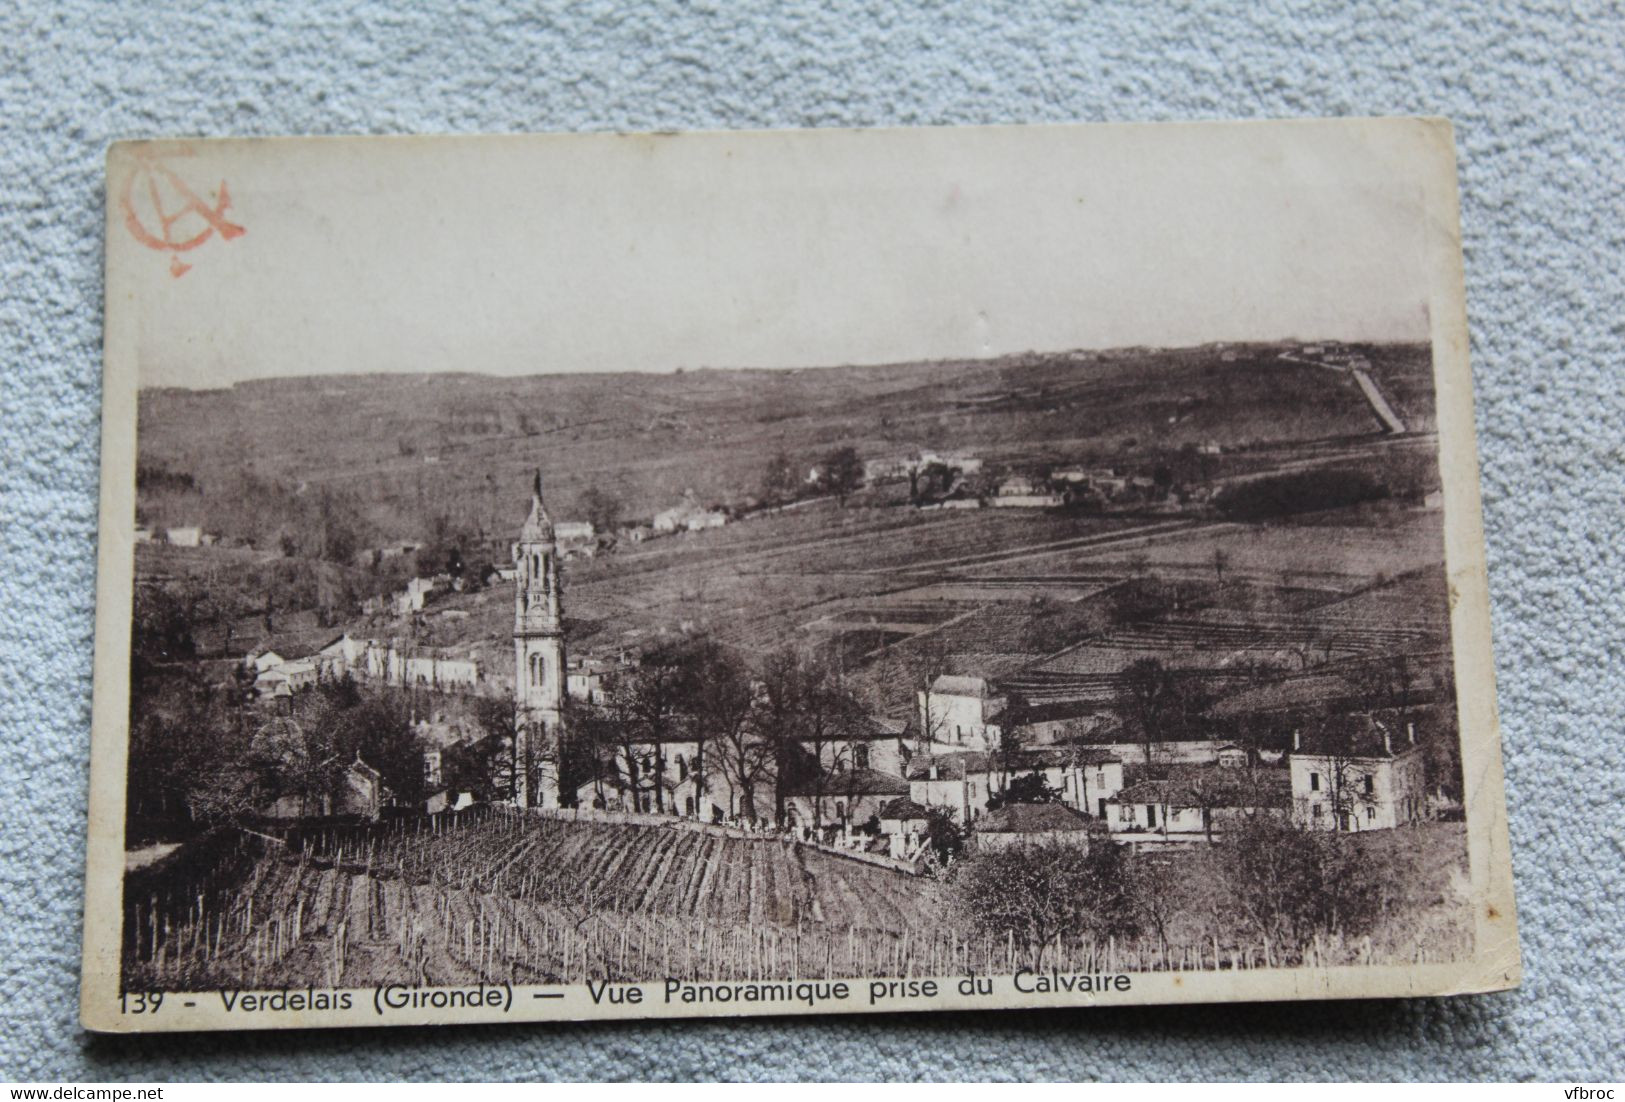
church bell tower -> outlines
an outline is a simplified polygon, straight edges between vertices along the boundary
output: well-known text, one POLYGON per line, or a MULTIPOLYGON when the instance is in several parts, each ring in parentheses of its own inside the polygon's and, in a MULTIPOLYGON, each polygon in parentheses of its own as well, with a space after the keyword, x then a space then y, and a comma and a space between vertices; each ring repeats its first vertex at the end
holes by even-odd
POLYGON ((516 758, 514 801, 517 806, 558 807, 559 803, 557 763, 565 686, 566 666, 561 596, 562 589, 554 531, 543 502, 540 471, 536 473, 530 512, 512 549, 516 572, 515 656, 516 758))

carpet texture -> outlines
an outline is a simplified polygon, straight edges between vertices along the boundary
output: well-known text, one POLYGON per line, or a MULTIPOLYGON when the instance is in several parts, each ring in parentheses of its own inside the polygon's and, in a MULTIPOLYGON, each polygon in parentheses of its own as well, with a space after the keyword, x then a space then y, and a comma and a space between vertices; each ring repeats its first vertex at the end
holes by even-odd
POLYGON ((1420 0, 1378 12, 1340 4, 1090 8, 1030 1, 955 12, 936 4, 586 4, 530 10, 486 4, 188 3, 8 3, 0 14, 0 99, 6 169, 0 180, 0 346, 4 353, 0 595, 0 849, 0 1078, 72 1080, 462 1077, 674 1078, 1625 1077, 1624 969, 1619 808, 1625 800, 1621 555, 1625 468, 1621 278, 1624 17, 1618 4, 1457 6, 1420 0), (76 1011, 91 665, 100 375, 102 166, 106 143, 120 137, 985 123, 1415 113, 1456 120, 1500 696, 1527 981, 1518 993, 1450 1001, 567 1027, 525 1026, 94 1040, 78 1030, 76 1011))

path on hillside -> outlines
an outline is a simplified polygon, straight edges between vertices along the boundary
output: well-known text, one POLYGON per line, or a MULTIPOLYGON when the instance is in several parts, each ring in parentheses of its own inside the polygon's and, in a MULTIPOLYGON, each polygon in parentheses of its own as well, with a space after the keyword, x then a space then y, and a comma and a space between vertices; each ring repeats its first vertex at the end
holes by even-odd
POLYGON ((1382 421, 1387 431, 1393 434, 1401 434, 1406 432, 1406 426, 1393 409, 1377 385, 1363 369, 1353 368, 1351 372, 1377 417, 1382 421))
POLYGON ((1407 430, 1405 424, 1394 410, 1375 382, 1364 369, 1344 366, 1303 359, 1282 351, 1279 356, 1281 360, 1325 369, 1341 374, 1351 374, 1355 380, 1376 417, 1382 422, 1386 431, 1393 434, 1404 434, 1407 430))

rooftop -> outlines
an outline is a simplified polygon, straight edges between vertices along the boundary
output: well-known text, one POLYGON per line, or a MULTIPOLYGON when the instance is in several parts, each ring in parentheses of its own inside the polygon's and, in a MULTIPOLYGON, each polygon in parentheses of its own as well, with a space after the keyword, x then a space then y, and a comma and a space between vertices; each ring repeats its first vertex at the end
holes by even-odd
POLYGON ((944 674, 936 678, 932 683, 930 691, 935 694, 966 696, 986 699, 995 695, 988 680, 980 677, 944 674))
POLYGON ((909 780, 930 780, 930 769, 933 764, 937 767, 937 779, 948 780, 963 780, 968 773, 985 772, 992 768, 993 756, 987 753, 975 752, 958 752, 946 754, 917 756, 909 762, 907 774, 909 780))
POLYGON ((1291 806, 1291 774, 1284 769, 1222 770, 1210 765, 1172 767, 1166 777, 1139 780, 1118 793, 1113 802, 1128 804, 1154 804, 1185 808, 1227 808, 1270 807, 1285 808, 1291 806))
POLYGON ((1355 713, 1327 717, 1300 730, 1294 745, 1294 752, 1306 755, 1364 758, 1384 758, 1393 757, 1415 748, 1414 739, 1405 724, 1392 717, 1384 718, 1368 713, 1355 713))
MULTIPOLYGON (((862 795, 879 796, 908 796, 909 784, 902 778, 874 770, 861 768, 829 775, 823 780, 822 795, 830 799, 862 795)), ((792 787, 789 794, 793 796, 813 796, 817 794, 815 779, 809 778, 792 787)))
POLYGON ((929 810, 904 796, 889 801, 881 807, 878 817, 883 820, 923 820, 929 817, 929 810))
POLYGON ((1021 834, 1063 831, 1085 831, 1089 829, 1089 818, 1067 806, 1056 803, 1018 803, 1008 805, 990 813, 976 823, 977 833, 998 833, 1021 834))

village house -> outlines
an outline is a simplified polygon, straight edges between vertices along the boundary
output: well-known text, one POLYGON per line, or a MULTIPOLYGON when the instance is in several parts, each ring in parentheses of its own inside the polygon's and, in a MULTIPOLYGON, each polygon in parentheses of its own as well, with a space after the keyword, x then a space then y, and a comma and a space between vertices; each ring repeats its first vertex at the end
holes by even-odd
POLYGON ((656 514, 651 525, 655 534, 670 534, 679 531, 696 531, 725 525, 728 519, 725 513, 717 510, 709 510, 699 504, 691 491, 686 493, 682 502, 676 506, 656 514))
POLYGON ((1292 804, 1291 779, 1284 769, 1234 770, 1212 764, 1167 767, 1166 775, 1135 780, 1107 802, 1106 824, 1114 834, 1147 834, 1155 837, 1119 840, 1209 842, 1241 817, 1254 815, 1289 816, 1292 804))
POLYGON ((414 577, 408 581, 403 592, 395 598, 394 605, 395 614, 403 616, 424 610, 427 595, 435 590, 437 583, 433 578, 414 577))
POLYGON ((1027 745, 1056 743, 1088 737, 1092 739, 1117 725, 1116 717, 1092 701, 1062 700, 1023 704, 1018 713, 1007 713, 1003 720, 1003 726, 1010 729, 1020 728, 1023 743, 1027 745))
POLYGON ((370 641, 356 640, 345 633, 321 646, 314 656, 320 681, 339 680, 361 666, 370 641))
POLYGON ((1020 846, 1054 844, 1067 845, 1087 852, 1092 831, 1090 819, 1072 808, 1056 803, 1014 803, 991 812, 976 823, 973 838, 977 852, 998 852, 1020 846))
POLYGON ((882 810, 899 798, 908 796, 912 786, 900 777, 868 769, 845 769, 823 777, 821 786, 816 780, 809 779, 791 787, 785 804, 792 828, 810 828, 817 824, 853 829, 863 827, 872 819, 878 821, 882 810))
POLYGON ((997 693, 985 678, 944 674, 936 678, 928 689, 917 693, 921 732, 929 748, 956 749, 978 751, 996 748, 1000 743, 1001 729, 997 721, 1003 714, 1008 702, 1006 697, 997 693))
POLYGON ((905 456, 894 456, 864 460, 864 481, 871 485, 885 481, 901 479, 906 476, 909 470, 918 465, 919 460, 905 456))
POLYGON ((1053 508, 1065 505, 1068 497, 1064 493, 1054 490, 1046 483, 1023 476, 1012 476, 999 484, 996 494, 989 501, 994 507, 1053 508))
POLYGON ((908 796, 899 796, 883 805, 878 814, 881 832, 887 835, 904 837, 922 835, 928 830, 930 813, 928 808, 915 802, 908 796))
POLYGON ((828 773, 850 768, 876 771, 902 778, 908 751, 907 740, 909 726, 906 720, 875 716, 864 716, 850 728, 820 740, 804 739, 801 746, 810 754, 818 752, 821 765, 828 773))
POLYGON ((179 526, 167 528, 165 535, 166 540, 171 546, 186 547, 200 547, 203 543, 203 530, 197 526, 179 526))
POLYGON ((311 794, 285 794, 262 808, 259 813, 265 818, 279 820, 293 820, 314 816, 353 816, 376 821, 393 800, 393 794, 384 784, 380 773, 364 761, 358 751, 354 761, 349 764, 339 776, 337 786, 331 793, 311 794))
POLYGON ((334 815, 354 815, 377 821, 392 795, 383 783, 380 772, 364 762, 358 750, 355 760, 344 771, 334 809, 334 815))
POLYGON ((941 452, 927 450, 920 452, 919 461, 922 468, 934 465, 939 465, 952 470, 957 470, 963 475, 971 475, 980 473, 984 465, 983 459, 967 452, 941 452))
POLYGON ((591 557, 595 556, 598 548, 596 530, 593 524, 587 521, 564 521, 555 523, 554 530, 558 550, 561 555, 591 557))
POLYGON ((604 660, 588 657, 571 660, 566 676, 566 694, 573 699, 588 703, 602 703, 606 696, 606 677, 614 672, 616 664, 604 660))
POLYGON ((281 665, 287 660, 282 654, 275 650, 267 648, 253 650, 245 656, 244 663, 245 670, 258 675, 269 671, 281 665))
POLYGON ((391 643, 368 640, 351 668, 360 676, 386 684, 446 691, 473 691, 481 681, 479 661, 470 656, 415 652, 410 653, 391 643))
POLYGON ((1427 812, 1425 759, 1422 747, 1416 742, 1414 725, 1407 723, 1403 731, 1395 731, 1395 722, 1366 714, 1331 716, 1308 730, 1296 731, 1289 761, 1294 816, 1301 824, 1316 829, 1347 831, 1389 829, 1423 819, 1427 812))
POLYGON ((1062 803, 1085 814, 1102 819, 1106 817, 1107 804, 1124 786, 1124 763, 1120 756, 1105 748, 1084 746, 1055 746, 1036 748, 998 756, 999 772, 993 776, 1001 790, 1018 776, 1032 774, 1041 776, 1046 786, 1059 792, 1062 803), (1010 759, 1007 767, 1003 760, 1006 756, 1010 759))
POLYGON ((968 825, 984 813, 992 787, 992 776, 995 766, 989 754, 980 752, 957 752, 944 754, 918 755, 910 761, 907 773, 909 799, 922 807, 946 809, 957 824, 968 825))

